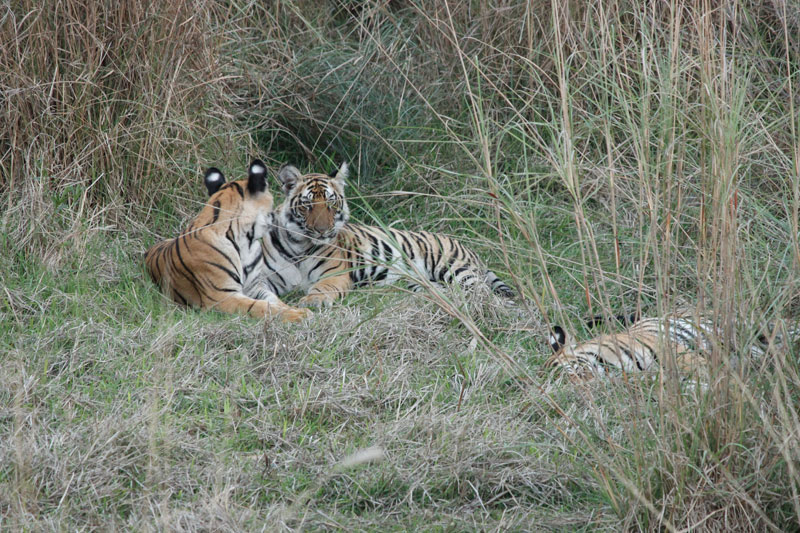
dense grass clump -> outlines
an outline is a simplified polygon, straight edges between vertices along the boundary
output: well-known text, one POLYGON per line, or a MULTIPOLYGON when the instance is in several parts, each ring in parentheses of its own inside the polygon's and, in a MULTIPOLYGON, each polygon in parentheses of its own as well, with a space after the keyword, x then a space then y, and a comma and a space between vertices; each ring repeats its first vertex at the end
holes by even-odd
POLYGON ((240 0, 166 3, 127 0, 111 6, 65 0, 46 3, 19 1, 0 8, 0 314, 0 527, 12 529, 217 529, 478 530, 499 529, 794 530, 800 525, 800 463, 796 443, 800 387, 797 340, 773 346, 761 361, 743 357, 741 349, 776 323, 790 339, 800 317, 800 10, 789 2, 443 2, 424 0, 253 3, 240 0), (434 290, 411 296, 399 289, 360 291, 299 327, 180 309, 160 296, 144 275, 141 253, 158 238, 175 235, 203 204, 202 170, 214 164, 233 177, 256 155, 276 169, 282 162, 325 173, 347 160, 353 167, 348 189, 354 220, 454 234, 525 295, 514 308, 486 296, 434 290), (634 312, 655 317, 686 306, 713 318, 719 329, 707 383, 686 383, 671 372, 606 379, 578 387, 541 372, 549 325, 560 324, 580 338, 591 336, 584 318, 634 312))

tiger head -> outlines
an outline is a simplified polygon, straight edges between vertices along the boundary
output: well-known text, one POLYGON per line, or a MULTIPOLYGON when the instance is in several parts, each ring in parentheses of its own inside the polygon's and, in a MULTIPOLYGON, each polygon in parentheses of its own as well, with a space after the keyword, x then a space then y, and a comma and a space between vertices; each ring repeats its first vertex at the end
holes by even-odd
POLYGON ((348 175, 348 165, 344 162, 339 169, 331 175, 317 174, 302 175, 296 167, 287 164, 281 168, 278 174, 287 198, 276 211, 280 225, 288 231, 290 238, 297 240, 306 238, 318 243, 327 243, 334 239, 349 218, 349 211, 344 194, 345 181, 348 175))
POLYGON ((628 372, 636 370, 644 370, 653 363, 652 357, 648 356, 646 347, 639 338, 626 332, 603 335, 587 341, 576 343, 569 343, 564 328, 555 325, 548 340, 554 353, 545 363, 545 368, 559 368, 565 371, 569 379, 574 382, 582 382, 594 376, 602 375, 615 368, 628 372))
MULTIPOLYGON (((578 354, 582 351, 582 346, 573 344, 567 345, 566 333, 561 326, 555 325, 552 329, 548 340, 553 353, 549 359, 545 362, 545 368, 549 368, 566 367, 568 370, 573 368, 570 362, 580 359, 578 354)), ((581 376, 574 376, 570 375, 572 379, 578 378, 581 376)))
POLYGON ((221 171, 213 167, 206 170, 204 182, 210 197, 207 204, 195 220, 195 226, 201 226, 222 234, 231 229, 231 223, 236 223, 237 230, 242 227, 252 240, 260 239, 268 232, 271 212, 273 207, 273 197, 267 189, 266 176, 266 167, 262 161, 256 159, 249 165, 248 178, 226 183, 225 178, 221 171))

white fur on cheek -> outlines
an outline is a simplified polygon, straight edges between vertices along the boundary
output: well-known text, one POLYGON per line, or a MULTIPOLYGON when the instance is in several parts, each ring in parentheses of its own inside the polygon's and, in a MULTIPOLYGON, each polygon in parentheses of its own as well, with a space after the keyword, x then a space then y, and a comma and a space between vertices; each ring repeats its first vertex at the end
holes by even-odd
POLYGON ((260 239, 268 233, 271 220, 271 216, 268 214, 259 213, 256 217, 256 221, 254 227, 254 239, 260 239))

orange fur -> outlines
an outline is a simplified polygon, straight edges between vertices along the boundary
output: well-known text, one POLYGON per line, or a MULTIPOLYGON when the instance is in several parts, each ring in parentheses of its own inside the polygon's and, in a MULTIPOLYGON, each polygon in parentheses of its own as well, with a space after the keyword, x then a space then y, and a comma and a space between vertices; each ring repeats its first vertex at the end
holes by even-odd
POLYGON ((266 189, 266 167, 259 161, 254 161, 250 166, 248 179, 223 184, 225 179, 218 170, 212 168, 207 172, 205 181, 211 195, 207 204, 179 237, 160 242, 149 249, 145 257, 145 264, 153 280, 163 292, 177 302, 188 306, 218 310, 229 313, 246 313, 256 317, 278 316, 287 321, 298 321, 311 315, 310 310, 294 308, 283 303, 264 283, 264 264, 260 239, 267 231, 273 204, 273 197, 266 189))

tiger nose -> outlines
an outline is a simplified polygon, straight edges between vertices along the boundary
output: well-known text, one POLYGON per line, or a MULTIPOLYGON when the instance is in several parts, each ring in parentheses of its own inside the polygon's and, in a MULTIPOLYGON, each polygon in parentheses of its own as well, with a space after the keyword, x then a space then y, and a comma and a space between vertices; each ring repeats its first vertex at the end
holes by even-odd
POLYGON ((317 219, 314 223, 312 227, 315 231, 322 232, 326 231, 329 227, 325 220, 323 220, 317 219))
POLYGON ((328 230, 332 224, 333 220, 331 213, 327 209, 323 208, 316 215, 311 222, 311 228, 318 232, 323 232, 328 230))

